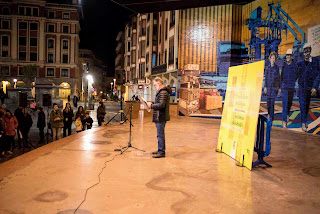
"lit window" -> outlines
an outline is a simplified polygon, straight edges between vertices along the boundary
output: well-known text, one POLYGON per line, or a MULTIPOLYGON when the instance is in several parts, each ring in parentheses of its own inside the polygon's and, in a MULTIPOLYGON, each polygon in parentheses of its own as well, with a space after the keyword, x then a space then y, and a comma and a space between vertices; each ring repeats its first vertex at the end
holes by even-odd
POLYGON ((69 69, 62 69, 61 72, 61 77, 69 77, 69 69))
POLYGON ((63 13, 63 19, 69 19, 69 13, 63 13))
POLYGON ((50 77, 54 77, 54 72, 55 74, 54 69, 55 68, 48 68, 47 67, 46 76, 50 77))

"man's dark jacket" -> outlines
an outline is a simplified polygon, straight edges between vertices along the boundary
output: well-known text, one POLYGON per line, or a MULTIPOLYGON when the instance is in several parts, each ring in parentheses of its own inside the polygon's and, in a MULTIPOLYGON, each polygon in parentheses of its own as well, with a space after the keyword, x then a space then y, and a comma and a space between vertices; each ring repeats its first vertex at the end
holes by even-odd
POLYGON ((38 128, 42 128, 46 127, 45 113, 42 111, 41 110, 38 114, 37 127, 38 128))
POLYGON ((156 123, 160 123, 165 122, 170 120, 169 109, 170 95, 172 92, 172 90, 170 86, 166 86, 168 87, 164 87, 159 90, 156 95, 155 102, 151 107, 153 110, 153 119, 152 121, 156 123))

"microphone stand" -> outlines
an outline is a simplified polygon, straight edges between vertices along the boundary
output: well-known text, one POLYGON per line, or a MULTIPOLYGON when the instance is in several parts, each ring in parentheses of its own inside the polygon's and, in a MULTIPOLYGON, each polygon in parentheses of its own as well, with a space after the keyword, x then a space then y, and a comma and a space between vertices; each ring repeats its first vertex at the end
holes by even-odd
POLYGON ((121 151, 120 149, 121 153, 122 154, 130 148, 136 149, 136 150, 140 151, 145 152, 145 150, 140 149, 136 147, 133 147, 131 141, 132 143, 132 118, 133 102, 135 100, 132 100, 129 108, 130 117, 129 122, 130 127, 129 130, 129 139, 128 143, 126 147, 122 147, 121 151))

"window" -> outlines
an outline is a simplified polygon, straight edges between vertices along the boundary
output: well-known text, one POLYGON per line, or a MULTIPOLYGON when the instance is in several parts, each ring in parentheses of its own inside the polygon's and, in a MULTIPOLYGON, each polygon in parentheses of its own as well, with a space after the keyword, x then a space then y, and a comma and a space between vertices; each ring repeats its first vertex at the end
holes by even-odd
POLYGON ((150 28, 148 25, 147 29, 147 33, 146 37, 147 43, 147 48, 149 45, 149 40, 150 34, 149 36, 150 32, 150 28))
POLYGON ((30 38, 30 46, 37 46, 37 38, 30 38))
POLYGON ((69 13, 63 13, 63 19, 69 19, 69 13))
POLYGON ((62 69, 61 72, 61 77, 69 77, 69 69, 62 69))
POLYGON ((6 7, 5 6, 2 10, 2 14, 5 15, 9 15, 10 13, 10 8, 6 7))
POLYGON ((8 57, 9 55, 8 51, 3 50, 2 53, 2 57, 8 57))
POLYGON ((155 67, 156 65, 157 56, 156 53, 153 53, 152 56, 152 67, 155 67))
POLYGON ((128 28, 128 37, 131 37, 131 30, 132 29, 128 28))
POLYGON ((39 16, 39 9, 37 8, 33 8, 33 16, 39 16))
POLYGON ((174 11, 170 11, 170 28, 174 26, 175 24, 175 11, 173 10, 174 11))
POLYGON ((32 11, 30 7, 27 7, 26 10, 26 14, 27 16, 31 16, 32 14, 32 12, 30 11, 32 11))
POLYGON ((132 59, 132 63, 135 64, 136 60, 136 52, 134 49, 131 54, 132 59))
POLYGON ((2 20, 1 28, 4 29, 10 29, 10 21, 8 20, 2 20))
POLYGON ((24 15, 25 13, 25 8, 23 7, 19 7, 19 15, 24 15))
POLYGON ((9 66, 1 66, 1 71, 2 75, 6 76, 10 76, 10 71, 9 66))
POLYGON ((149 53, 146 53, 146 64, 150 63, 149 62, 149 53))
POLYGON ((165 27, 165 40, 167 40, 168 30, 168 21, 166 18, 165 27))
POLYGON ((54 62, 53 58, 53 54, 51 53, 49 53, 48 56, 48 61, 49 63, 53 63, 54 62))
POLYGON ((141 44, 141 57, 145 57, 145 49, 146 51, 145 42, 146 41, 142 41, 141 44))
POLYGON ((166 64, 167 58, 167 50, 165 50, 164 55, 163 64, 166 64))
POLYGON ((174 38, 171 38, 169 41, 169 65, 174 64, 174 38))
POLYGON ((37 55, 38 57, 37 52, 31 52, 30 55, 30 61, 38 61, 37 55))
POLYGON ((19 52, 19 60, 24 61, 26 61, 26 52, 19 52))
POLYGON ((50 18, 54 19, 55 17, 55 12, 53 11, 49 11, 49 15, 48 13, 49 18, 50 18))
POLYGON ((68 48, 68 40, 63 40, 63 49, 67 50, 68 48))
POLYGON ((3 36, 1 37, 2 39, 2 46, 8 46, 9 42, 9 37, 7 36, 3 36))
POLYGON ((48 48, 54 48, 54 40, 53 39, 49 39, 48 42, 48 48))
POLYGON ((25 22, 19 22, 19 29, 27 29, 27 23, 25 22))
POLYGON ((48 27, 48 32, 55 32, 55 25, 53 24, 49 24, 48 27))
POLYGON ((130 66, 130 56, 127 56, 127 66, 130 66))
POLYGON ((30 30, 38 30, 38 24, 36 23, 30 23, 30 30))
POLYGON ((162 33, 161 29, 161 25, 160 24, 159 33, 159 44, 161 44, 161 33, 162 33))
POLYGON ((54 73, 55 75, 54 68, 47 68, 46 72, 46 76, 49 77, 54 77, 55 76, 54 73))
POLYGON ((24 75, 23 72, 23 67, 18 67, 18 76, 23 76, 24 75))
POLYGON ((69 26, 68 25, 64 25, 63 28, 63 33, 69 33, 69 26))
POLYGON ((27 40, 26 42, 26 37, 19 37, 19 46, 26 46, 27 40))
POLYGON ((63 62, 61 63, 68 63, 69 58, 67 54, 63 54, 63 62))
POLYGON ((129 53, 131 50, 131 45, 130 47, 131 43, 132 42, 128 42, 128 49, 127 49, 129 53))

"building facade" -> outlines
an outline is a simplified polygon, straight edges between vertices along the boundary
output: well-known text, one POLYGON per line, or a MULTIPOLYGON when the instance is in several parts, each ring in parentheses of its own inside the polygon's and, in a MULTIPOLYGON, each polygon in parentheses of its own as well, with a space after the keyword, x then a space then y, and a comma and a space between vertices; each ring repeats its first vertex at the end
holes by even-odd
POLYGON ((116 40, 118 44, 115 51, 116 52, 115 67, 115 76, 116 82, 115 80, 116 86, 115 85, 116 93, 121 99, 121 93, 125 93, 125 89, 123 86, 123 85, 125 82, 125 75, 124 64, 125 44, 125 35, 124 31, 120 31, 117 36, 116 39, 116 40))
MULTIPOLYGON (((83 88, 86 87, 88 79, 87 79, 86 75, 91 75, 93 79, 92 89, 92 95, 95 96, 100 96, 105 93, 106 93, 108 88, 107 77, 107 67, 101 60, 97 59, 93 52, 91 50, 85 49, 80 49, 79 52, 79 60, 83 63, 85 63, 85 67, 82 82, 83 80, 83 88)), ((82 89, 83 94, 84 93, 85 89, 82 89)))
POLYGON ((82 9, 78 0, 69 0, 61 1, 49 0, 45 1, 23 0, 9 0, 0 2, 0 20, 1 24, 0 35, 0 62, 2 77, 2 87, 23 87, 28 88, 30 87, 27 75, 24 71, 24 67, 30 67, 35 70, 36 74, 35 81, 31 80, 32 84, 45 84, 62 87, 57 90, 53 90, 52 94, 54 98, 66 98, 71 94, 80 92, 81 88, 81 73, 78 64, 79 40, 79 35, 80 27, 79 20, 82 16, 82 9), (15 78, 17 82, 15 86, 14 82, 15 78))

